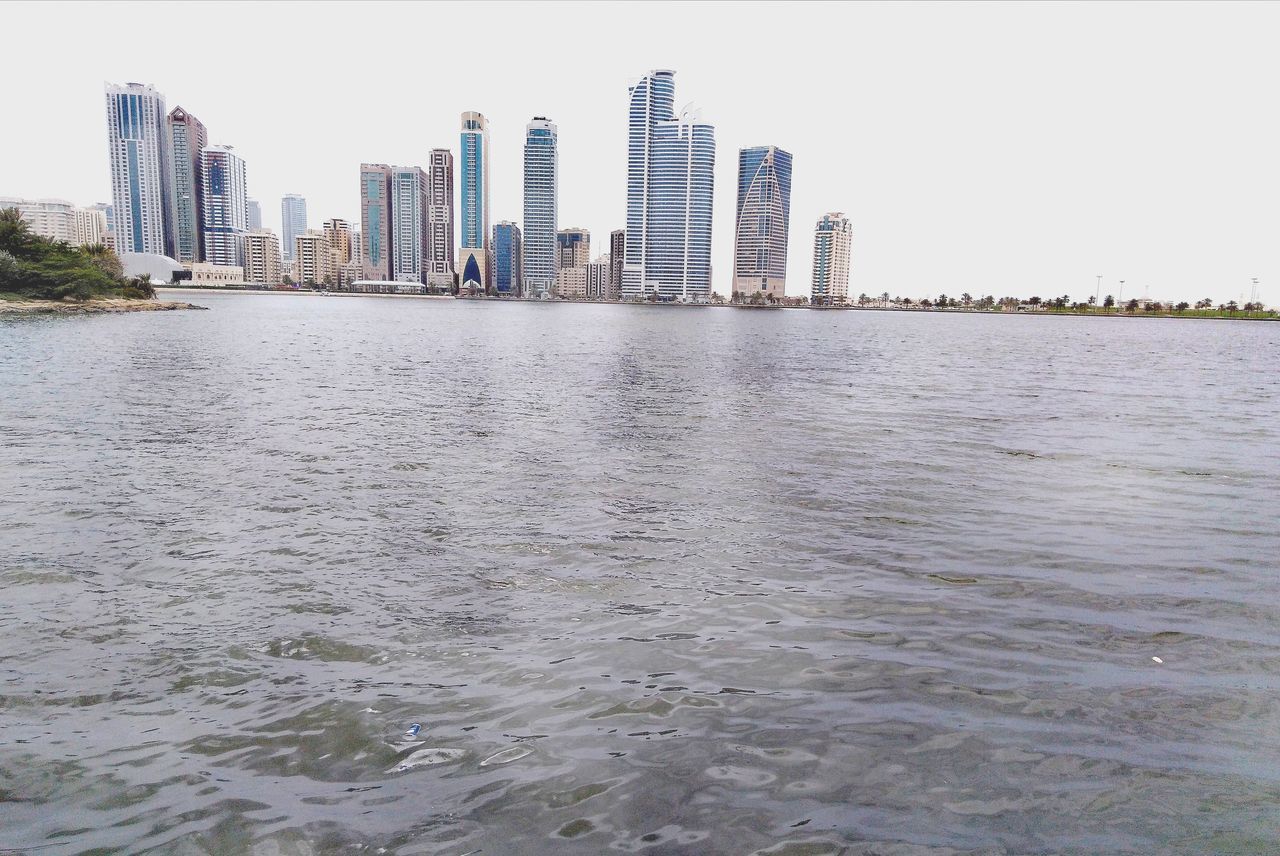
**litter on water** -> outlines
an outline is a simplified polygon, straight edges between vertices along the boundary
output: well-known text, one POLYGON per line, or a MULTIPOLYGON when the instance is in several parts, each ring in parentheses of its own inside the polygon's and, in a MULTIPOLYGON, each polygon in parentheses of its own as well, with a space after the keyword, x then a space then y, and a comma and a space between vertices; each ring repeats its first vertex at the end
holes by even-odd
POLYGON ((1160 657, 1156 656, 1152 656, 1152 658, 1151 658, 1155 663, 1159 664, 1163 664, 1163 660, 1160 657))
POLYGON ((421 725, 418 723, 412 723, 404 734, 408 737, 416 737, 419 733, 421 729, 421 725))
POLYGON ((429 747, 417 751, 408 756, 395 766, 384 772, 388 774, 403 772, 421 766, 426 766, 456 762, 467 754, 464 750, 439 747, 429 747))

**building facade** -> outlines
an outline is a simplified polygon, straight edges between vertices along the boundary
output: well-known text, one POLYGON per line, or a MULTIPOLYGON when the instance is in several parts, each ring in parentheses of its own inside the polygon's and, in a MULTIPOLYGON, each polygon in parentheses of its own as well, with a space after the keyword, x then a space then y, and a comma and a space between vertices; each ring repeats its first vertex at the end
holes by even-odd
POLYGON ((674 71, 654 70, 629 89, 626 249, 623 271, 622 296, 633 299, 652 297, 665 300, 705 300, 711 291, 711 241, 715 151, 714 128, 689 107, 677 115, 674 111, 674 71))
POLYGON ((335 279, 329 246, 322 231, 309 229, 295 238, 294 278, 299 285, 310 287, 321 287, 330 286, 335 283, 335 279))
POLYGON ((811 303, 821 305, 844 304, 848 297, 851 244, 851 225, 841 212, 831 212, 820 218, 816 225, 814 237, 811 296, 811 303))
POLYGON ((379 281, 391 281, 392 269, 391 182, 392 169, 387 164, 361 164, 360 174, 362 257, 364 263, 365 279, 379 281))
POLYGON ((249 231, 257 231, 262 229, 262 216, 260 203, 255 199, 247 199, 247 220, 249 231))
POLYGON ((114 219, 114 239, 116 252, 143 253, 172 257, 176 251, 170 209, 171 148, 166 126, 167 111, 164 96, 151 86, 138 83, 129 83, 123 86, 108 84, 106 88, 106 105, 114 219))
POLYGON ((171 163, 170 189, 172 196, 168 207, 174 218, 175 248, 175 260, 185 264, 204 260, 204 246, 203 237, 204 219, 202 163, 202 152, 208 144, 206 128, 200 120, 178 105, 167 114, 167 133, 172 154, 171 163))
POLYGON ((201 153, 203 189, 205 261, 222 266, 244 266, 244 236, 247 232, 247 179, 245 161, 229 146, 207 146, 201 153))
POLYGON ((454 162, 452 152, 447 149, 433 149, 430 154, 428 211, 429 229, 428 239, 427 284, 435 291, 452 290, 455 272, 454 197, 454 162))
POLYGON ((16 197, 0 197, 0 209, 16 208, 22 220, 27 223, 32 232, 52 240, 76 243, 76 210, 70 202, 57 199, 47 199, 33 200, 16 197))
POLYGON ((625 230, 619 229, 613 231, 610 236, 610 250, 609 254, 611 267, 606 299, 613 300, 620 300, 623 275, 623 269, 626 247, 626 235, 625 230))
POLYGON ((785 297, 785 288, 792 167, 792 155, 776 146, 762 146, 741 149, 739 155, 737 201, 735 226, 733 292, 744 298, 758 292, 775 299, 785 297))
POLYGON ((492 243, 494 258, 494 289, 499 295, 514 296, 522 294, 522 258, 523 250, 521 230, 516 224, 508 221, 502 221, 494 226, 492 243))
POLYGON ((556 232, 557 268, 566 268, 583 267, 590 262, 590 234, 589 230, 576 227, 570 227, 556 232))
POLYGON ((391 281, 426 283, 426 262, 429 249, 428 206, 429 191, 427 173, 417 166, 391 168, 391 281))
POLYGON ((585 285, 585 296, 590 299, 602 300, 609 299, 610 281, 612 270, 611 254, 606 253, 586 266, 585 285))
POLYGON ((190 265, 191 275, 190 284, 201 286, 219 286, 242 285, 246 282, 244 267, 236 265, 222 265, 209 262, 197 262, 190 265))
POLYGON ((280 245, 277 236, 270 230, 259 229, 248 232, 244 237, 245 247, 244 282, 253 285, 263 285, 274 288, 281 284, 283 272, 280 245))
POLYGON ((281 198, 282 235, 284 259, 291 262, 294 258, 295 244, 295 238, 308 230, 308 221, 306 201, 304 197, 298 194, 287 194, 281 198))
POLYGON ((524 237, 523 278, 525 287, 531 296, 537 296, 550 290, 554 284, 558 257, 556 240, 558 193, 558 138, 556 125, 545 117, 535 117, 527 126, 524 148, 524 182, 523 191, 524 237))
POLYGON ((484 291, 490 280, 489 238, 490 234, 489 136, 486 118, 478 112, 468 111, 461 115, 459 188, 460 204, 460 249, 457 259, 459 267, 459 288, 484 291))
POLYGON ((105 245, 107 241, 107 223, 105 213, 100 207, 74 209, 74 243, 81 246, 99 244, 105 245))
POLYGON ((563 267, 558 269, 553 290, 555 296, 565 299, 584 299, 587 295, 588 265, 572 267, 563 267))

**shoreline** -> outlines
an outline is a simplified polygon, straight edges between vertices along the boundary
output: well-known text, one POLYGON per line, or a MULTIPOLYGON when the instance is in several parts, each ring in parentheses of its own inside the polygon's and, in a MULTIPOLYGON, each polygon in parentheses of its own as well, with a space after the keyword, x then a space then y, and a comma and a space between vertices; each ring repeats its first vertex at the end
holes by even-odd
POLYGON ((0 300, 0 316, 11 315, 78 315, 187 310, 207 310, 207 307, 184 302, 141 299, 115 298, 94 298, 82 302, 32 299, 16 300, 0 300))
POLYGON ((1049 317, 1066 316, 1100 318, 1250 321, 1280 321, 1280 315, 1236 314, 1203 314, 1168 312, 1080 312, 1067 309, 1026 311, 985 310, 958 307, 945 309, 912 307, 844 305, 840 306, 738 304, 728 303, 687 303, 609 300, 599 299, 544 300, 537 298, 348 292, 322 292, 298 289, 265 290, 212 287, 157 286, 155 291, 188 294, 209 292, 265 296, 280 295, 307 297, 386 298, 440 300, 457 300, 506 303, 519 302, 556 305, 607 305, 699 309, 710 308, 771 311, 784 310, 900 312, 922 314, 952 314, 1029 317, 1049 317))

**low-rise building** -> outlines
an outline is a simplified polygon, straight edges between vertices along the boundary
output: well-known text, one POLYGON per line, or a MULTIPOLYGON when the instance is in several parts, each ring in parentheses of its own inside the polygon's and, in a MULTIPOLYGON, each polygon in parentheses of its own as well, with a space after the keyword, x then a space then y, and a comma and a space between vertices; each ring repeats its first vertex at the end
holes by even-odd
POLYGON ((245 272, 242 266, 221 265, 204 262, 198 262, 190 264, 191 276, 191 284, 197 286, 243 286, 245 282, 245 272))
POLYGON ((587 297, 587 265, 575 267, 561 268, 557 271, 553 291, 555 296, 564 299, 582 299, 587 297))

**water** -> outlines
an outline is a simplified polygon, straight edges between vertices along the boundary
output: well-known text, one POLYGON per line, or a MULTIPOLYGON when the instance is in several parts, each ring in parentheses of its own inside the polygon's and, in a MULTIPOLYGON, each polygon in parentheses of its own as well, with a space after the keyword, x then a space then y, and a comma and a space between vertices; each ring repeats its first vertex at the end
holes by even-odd
POLYGON ((1273 853, 1280 844, 1280 534, 1280 324, 478 303, 364 298, 200 295, 212 311, 3 321, 0 338, 0 846, 34 852, 528 854, 1273 853))

